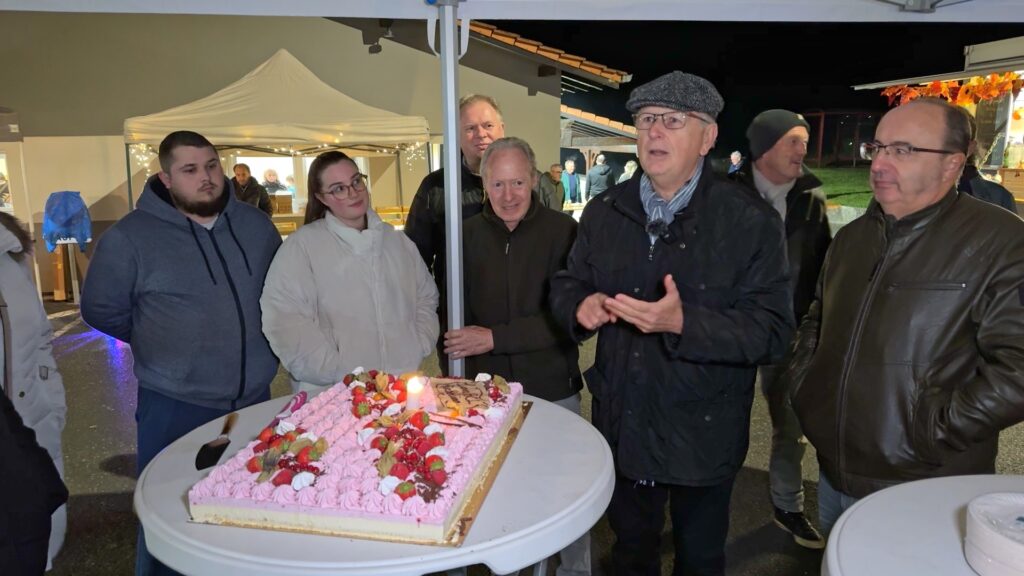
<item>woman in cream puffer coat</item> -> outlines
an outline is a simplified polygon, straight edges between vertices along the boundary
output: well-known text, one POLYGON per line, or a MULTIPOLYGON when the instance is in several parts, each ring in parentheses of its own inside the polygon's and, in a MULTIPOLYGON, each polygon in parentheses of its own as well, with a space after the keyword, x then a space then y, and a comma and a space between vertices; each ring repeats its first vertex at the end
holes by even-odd
POLYGON ((319 155, 310 167, 305 225, 289 236, 278 251, 266 277, 261 303, 264 335, 293 380, 293 388, 315 394, 336 383, 358 366, 397 373, 415 370, 432 351, 438 335, 438 291, 414 244, 371 210, 366 178, 348 156, 336 150, 319 155))

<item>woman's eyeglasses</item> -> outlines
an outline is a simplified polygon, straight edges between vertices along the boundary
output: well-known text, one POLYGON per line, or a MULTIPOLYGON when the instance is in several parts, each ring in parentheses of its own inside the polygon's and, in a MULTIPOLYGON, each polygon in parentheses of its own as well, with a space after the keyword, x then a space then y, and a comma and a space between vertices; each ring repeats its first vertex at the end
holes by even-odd
POLYGON ((338 197, 342 197, 349 196, 352 192, 360 193, 366 190, 366 175, 362 174, 357 174, 349 184, 337 183, 322 191, 322 194, 338 197))

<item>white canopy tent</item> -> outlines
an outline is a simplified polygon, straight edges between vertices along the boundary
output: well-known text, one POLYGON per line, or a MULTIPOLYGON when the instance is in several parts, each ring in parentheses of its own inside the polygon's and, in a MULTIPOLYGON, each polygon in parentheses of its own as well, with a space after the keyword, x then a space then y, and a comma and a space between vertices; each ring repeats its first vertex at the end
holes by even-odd
MULTIPOLYGON (((399 154, 402 146, 428 142, 430 137, 427 120, 420 116, 407 116, 367 105, 352 98, 325 83, 286 50, 282 49, 238 81, 204 98, 154 114, 129 118, 124 123, 125 145, 144 144, 156 146, 167 134, 177 130, 191 130, 202 134, 220 148, 239 148, 270 152, 283 150, 285 154, 319 151, 326 147, 380 150, 384 146, 399 154)), ((129 205, 132 205, 131 176, 132 168, 128 165, 129 205)))
POLYGON ((157 144, 171 131, 187 129, 201 133, 216 145, 267 147, 317 145, 343 146, 397 144, 429 141, 429 131, 426 119, 419 116, 406 116, 364 104, 327 85, 286 50, 281 49, 270 58, 236 82, 204 98, 154 114, 129 118, 124 123, 125 143, 157 144))
MULTIPOLYGON (((444 122, 447 257, 448 327, 462 328, 462 250, 459 157, 457 134, 458 60, 459 54, 457 18, 498 20, 505 19, 578 20, 581 14, 591 20, 640 21, 696 21, 909 22, 1024 22, 1024 4, 1019 0, 638 0, 627 2, 620 0, 415 0, 296 0, 286 3, 275 0, 224 0, 214 3, 204 0, 176 0, 172 3, 155 3, 150 0, 0 0, 0 9, 39 11, 137 13, 230 14, 410 19, 427 21, 426 32, 432 43, 440 22, 440 41, 437 50, 440 60, 444 122)), ((463 375, 463 360, 452 360, 450 374, 463 375)), ((461 46, 464 53, 468 40, 467 25, 461 46)))

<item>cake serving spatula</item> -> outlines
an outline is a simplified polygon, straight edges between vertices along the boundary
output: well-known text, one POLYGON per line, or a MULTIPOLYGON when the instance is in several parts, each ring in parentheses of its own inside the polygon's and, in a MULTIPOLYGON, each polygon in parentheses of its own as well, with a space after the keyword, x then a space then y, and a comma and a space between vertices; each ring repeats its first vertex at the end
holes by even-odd
POLYGON ((217 464, 230 442, 229 434, 239 416, 234 412, 227 415, 225 419, 221 434, 215 439, 203 445, 199 450, 196 457, 195 464, 197 470, 202 470, 217 464))

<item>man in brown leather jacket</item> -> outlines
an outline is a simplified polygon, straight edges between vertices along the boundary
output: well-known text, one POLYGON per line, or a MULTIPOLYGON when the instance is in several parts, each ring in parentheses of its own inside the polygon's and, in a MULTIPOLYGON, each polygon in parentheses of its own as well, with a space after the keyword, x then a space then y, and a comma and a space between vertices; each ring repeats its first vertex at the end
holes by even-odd
POLYGON ((993 473, 999 431, 1024 420, 1024 231, 1024 222, 1012 213, 956 191, 956 183, 965 163, 971 131, 956 107, 942 100, 920 99, 888 112, 878 125, 874 141, 862 145, 862 155, 872 163, 870 180, 875 200, 864 215, 839 231, 829 250, 810 309, 799 330, 787 377, 792 379, 793 403, 805 435, 816 448, 820 466, 819 511, 822 533, 828 532, 842 511, 858 499, 886 487, 918 479, 961 474, 993 473))

